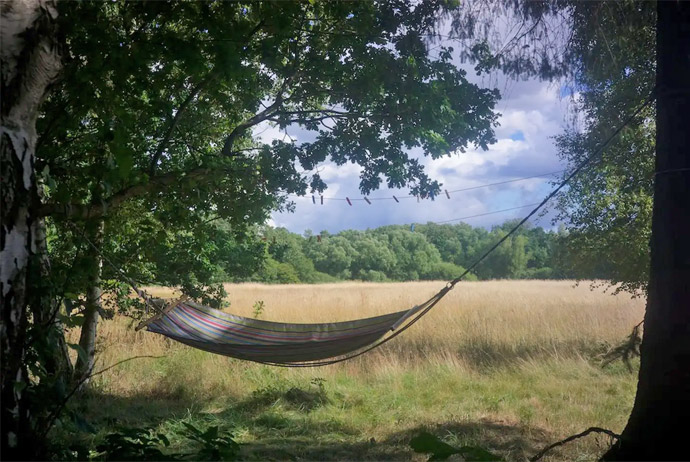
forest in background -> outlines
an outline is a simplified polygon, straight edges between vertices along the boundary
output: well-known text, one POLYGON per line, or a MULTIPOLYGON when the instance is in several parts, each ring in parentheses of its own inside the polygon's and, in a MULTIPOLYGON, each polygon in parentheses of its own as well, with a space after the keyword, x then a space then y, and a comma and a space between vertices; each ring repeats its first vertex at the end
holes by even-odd
MULTIPOLYGON (((487 250, 508 233, 515 224, 515 220, 510 220, 489 230, 467 224, 442 224, 394 225, 364 230, 346 230, 333 234, 326 231, 316 234, 308 230, 302 235, 291 232, 284 228, 267 228, 262 232, 267 254, 258 271, 249 280, 270 283, 313 283, 352 280, 379 282, 392 281, 445 280, 457 277, 487 250)), ((521 230, 495 251, 470 275, 470 280, 507 279, 535 279, 600 278, 606 276, 606 268, 591 268, 588 274, 579 274, 567 264, 565 243, 569 235, 564 230, 548 231, 540 227, 532 226, 521 230)))
MULTIPOLYGON (((128 302, 129 282, 172 285, 193 298, 223 297, 212 282, 232 279, 237 271, 260 276, 280 261, 271 254, 272 236, 250 231, 273 210, 288 207, 285 195, 324 191, 326 185, 320 175, 305 175, 321 162, 356 163, 365 170, 359 187, 362 195, 383 185, 411 188, 410 195, 438 192, 440 187, 407 152, 416 145, 431 159, 495 143, 497 90, 477 88, 453 64, 453 47, 437 45, 439 17, 450 22, 452 40, 469 41, 460 54, 475 64, 477 73, 496 69, 513 78, 538 77, 549 81, 569 80, 583 126, 556 139, 560 157, 569 165, 563 181, 571 181, 555 208, 568 218, 570 261, 626 290, 643 290, 648 294, 637 396, 629 424, 603 460, 685 459, 687 449, 676 419, 690 413, 681 398, 687 394, 688 353, 687 312, 687 241, 676 237, 687 235, 687 132, 681 120, 688 107, 690 8, 681 3, 510 2, 503 9, 516 14, 518 33, 506 43, 491 38, 498 15, 495 8, 462 10, 456 2, 363 2, 187 3, 127 2, 55 4, 49 0, 16 2, 2 11, 8 47, 3 57, 3 144, 3 217, 0 288, 3 292, 2 341, 2 450, 7 459, 47 459, 51 452, 47 435, 66 415, 65 403, 89 380, 94 369, 97 323, 112 292, 128 302), (265 144, 252 129, 265 121, 283 129, 295 124, 318 133, 315 142, 265 144), (64 329, 80 329, 77 359, 66 356, 64 329)), ((639 345, 638 324, 630 338, 633 351, 639 345)))

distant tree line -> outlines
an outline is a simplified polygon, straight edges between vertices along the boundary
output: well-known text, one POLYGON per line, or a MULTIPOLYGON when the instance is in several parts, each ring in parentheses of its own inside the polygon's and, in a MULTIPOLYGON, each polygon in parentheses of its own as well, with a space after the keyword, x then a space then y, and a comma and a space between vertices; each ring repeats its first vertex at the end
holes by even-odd
MULTIPOLYGON (((364 231, 348 230, 333 234, 324 231, 317 235, 308 230, 302 235, 293 233, 284 228, 266 228, 263 233, 267 254, 262 266, 250 279, 270 283, 314 283, 344 280, 383 281, 445 280, 458 276, 514 226, 515 221, 507 221, 502 225, 487 229, 466 224, 432 224, 418 225, 412 230, 410 226, 392 225, 364 231)), ((568 234, 562 230, 549 232, 540 227, 527 227, 519 231, 495 251, 474 270, 467 279, 559 279, 589 276, 574 273, 567 264, 563 249, 568 234)))

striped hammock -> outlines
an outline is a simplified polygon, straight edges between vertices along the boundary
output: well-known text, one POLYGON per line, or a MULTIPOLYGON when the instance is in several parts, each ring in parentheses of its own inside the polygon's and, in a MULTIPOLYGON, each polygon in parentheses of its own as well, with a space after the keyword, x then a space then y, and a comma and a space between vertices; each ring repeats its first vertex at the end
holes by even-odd
POLYGON ((373 344, 388 332, 396 329, 423 307, 416 306, 412 309, 364 319, 342 322, 314 324, 282 323, 265 321, 233 315, 185 300, 175 302, 156 316, 142 324, 149 331, 163 335, 192 347, 210 352, 240 359, 275 365, 295 365, 343 356, 373 344))

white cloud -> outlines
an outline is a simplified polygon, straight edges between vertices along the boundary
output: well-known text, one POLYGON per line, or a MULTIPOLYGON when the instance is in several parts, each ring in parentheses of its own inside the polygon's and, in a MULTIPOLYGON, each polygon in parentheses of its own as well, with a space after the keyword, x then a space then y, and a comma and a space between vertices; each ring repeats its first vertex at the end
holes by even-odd
MULTIPOLYGON (((426 200, 406 199, 397 204, 391 196, 407 196, 409 191, 383 189, 371 194, 371 198, 386 198, 390 200, 374 200, 371 205, 361 200, 354 201, 351 207, 341 198, 360 199, 359 186, 360 167, 350 163, 340 166, 328 162, 318 168, 319 172, 328 185, 324 205, 313 204, 311 197, 295 198, 296 208, 295 213, 274 213, 275 224, 299 233, 307 229, 317 232, 324 230, 335 232, 345 229, 364 229, 390 224, 423 223, 429 221, 442 221, 504 209, 541 201, 551 189, 549 181, 555 177, 537 178, 451 194, 450 201, 444 194, 434 201, 426 200)), ((568 103, 560 99, 558 87, 534 80, 514 82, 500 76, 492 82, 501 87, 503 99, 497 104, 500 126, 496 128, 497 143, 491 145, 487 151, 472 149, 440 159, 420 158, 430 176, 444 184, 443 189, 455 190, 556 171, 564 168, 557 156, 552 137, 562 132, 568 103)), ((466 220, 476 226, 490 226, 509 219, 523 216, 531 209, 523 209, 466 220)), ((296 130, 289 130, 301 143, 313 139, 313 133, 296 130)), ((261 136, 264 141, 284 136, 276 129, 267 128, 261 136)), ((468 71, 468 79, 481 84, 482 80, 468 71)), ((536 220, 543 226, 551 226, 548 217, 536 220)))

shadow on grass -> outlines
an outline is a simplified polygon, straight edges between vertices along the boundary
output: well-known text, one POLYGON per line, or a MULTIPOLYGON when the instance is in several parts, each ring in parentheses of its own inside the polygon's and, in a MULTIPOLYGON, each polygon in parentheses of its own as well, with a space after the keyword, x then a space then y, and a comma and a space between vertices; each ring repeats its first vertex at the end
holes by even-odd
POLYGON ((414 460, 426 460, 428 456, 416 454, 409 447, 410 439, 424 431, 430 432, 457 446, 469 445, 484 448, 499 455, 509 461, 524 461, 544 447, 551 440, 546 432, 532 428, 487 420, 471 422, 450 422, 428 426, 421 425, 395 433, 380 441, 359 434, 359 441, 322 441, 316 434, 312 437, 266 438, 244 444, 243 452, 248 459, 265 460, 414 460))
POLYGON ((422 425, 393 434, 386 440, 389 445, 401 445, 408 444, 413 437, 424 431, 434 434, 445 441, 454 446, 477 446, 499 455, 510 461, 524 461, 548 444, 554 438, 545 431, 537 428, 522 425, 486 419, 482 419, 475 421, 449 422, 432 425, 422 425))
POLYGON ((457 356, 465 363, 477 370, 491 368, 510 367, 522 361, 541 361, 551 359, 563 359, 584 358, 593 359, 599 357, 609 349, 609 345, 601 343, 591 343, 581 340, 556 341, 544 344, 534 344, 530 343, 520 344, 507 344, 481 340, 460 346, 457 350, 457 356))
POLYGON ((524 460, 535 453, 553 439, 542 430, 511 423, 487 420, 451 422, 428 425, 400 424, 405 429, 388 435, 377 441, 360 429, 351 427, 338 420, 338 414, 334 412, 333 417, 310 418, 310 409, 292 404, 286 400, 294 399, 295 389, 289 389, 282 394, 256 393, 244 400, 209 403, 182 396, 135 396, 120 397, 91 391, 81 404, 91 424, 99 430, 109 431, 118 426, 150 427, 179 425, 181 420, 204 424, 219 425, 233 431, 242 445, 242 459, 250 460, 427 460, 424 455, 414 454, 409 447, 410 440, 422 431, 427 431, 456 446, 469 445, 481 447, 498 454, 511 461, 524 460))

